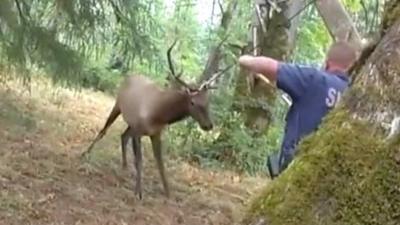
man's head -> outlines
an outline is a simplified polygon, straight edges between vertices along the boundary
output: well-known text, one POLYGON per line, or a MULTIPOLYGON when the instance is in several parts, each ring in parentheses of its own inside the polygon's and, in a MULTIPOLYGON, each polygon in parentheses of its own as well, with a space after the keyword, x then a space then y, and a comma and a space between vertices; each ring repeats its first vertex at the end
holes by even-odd
POLYGON ((338 42, 333 43, 327 53, 325 68, 326 70, 331 71, 338 71, 345 72, 352 66, 355 61, 357 57, 357 53, 355 49, 347 42, 343 41, 336 41, 338 42))

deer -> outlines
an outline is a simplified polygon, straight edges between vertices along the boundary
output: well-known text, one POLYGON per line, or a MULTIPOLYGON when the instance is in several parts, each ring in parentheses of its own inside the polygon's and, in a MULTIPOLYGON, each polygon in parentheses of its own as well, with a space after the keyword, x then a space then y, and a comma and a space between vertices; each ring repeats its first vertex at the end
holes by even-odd
POLYGON ((176 39, 167 51, 167 55, 169 68, 174 81, 180 85, 173 87, 161 87, 145 76, 131 73, 122 81, 119 88, 115 103, 103 127, 99 132, 86 151, 81 154, 82 158, 91 152, 95 143, 99 141, 107 132, 109 128, 121 113, 124 121, 128 126, 121 135, 122 166, 125 170, 127 166, 126 152, 129 139, 131 138, 134 158, 134 166, 136 171, 135 188, 134 187, 135 195, 141 200, 142 198, 142 158, 141 141, 142 137, 146 136, 150 137, 153 153, 161 179, 165 195, 168 199, 170 196, 169 186, 164 167, 162 151, 162 134, 166 127, 190 117, 194 119, 203 131, 208 131, 212 130, 214 125, 211 119, 209 111, 209 103, 208 90, 217 88, 211 85, 214 81, 229 69, 232 65, 217 73, 216 73, 196 87, 188 84, 181 79, 182 72, 176 76, 171 57, 171 52, 176 43, 176 39))

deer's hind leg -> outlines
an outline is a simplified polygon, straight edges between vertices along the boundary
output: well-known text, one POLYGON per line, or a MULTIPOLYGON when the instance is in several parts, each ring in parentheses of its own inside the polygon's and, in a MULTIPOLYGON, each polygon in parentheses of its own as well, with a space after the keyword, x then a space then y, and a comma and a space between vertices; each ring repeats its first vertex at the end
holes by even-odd
POLYGON ((143 162, 141 146, 141 136, 135 135, 135 134, 131 128, 130 132, 132 139, 132 148, 134 156, 134 163, 136 171, 136 179, 135 194, 140 198, 138 199, 142 199, 142 184, 141 186, 142 178, 142 172, 143 162))
POLYGON ((130 130, 131 130, 129 126, 128 126, 126 130, 121 134, 121 141, 122 159, 122 168, 125 169, 127 168, 127 163, 126 152, 129 139, 131 137, 130 130))

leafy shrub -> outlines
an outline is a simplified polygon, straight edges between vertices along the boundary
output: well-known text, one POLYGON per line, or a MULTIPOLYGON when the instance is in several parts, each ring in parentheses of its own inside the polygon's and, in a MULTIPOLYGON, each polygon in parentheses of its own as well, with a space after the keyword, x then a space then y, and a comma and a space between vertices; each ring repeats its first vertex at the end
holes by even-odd
POLYGON ((87 88, 93 88, 93 89, 105 92, 111 93, 115 90, 122 78, 122 76, 120 72, 116 70, 108 70, 108 69, 97 66, 91 66, 84 71, 82 78, 82 87, 87 88))

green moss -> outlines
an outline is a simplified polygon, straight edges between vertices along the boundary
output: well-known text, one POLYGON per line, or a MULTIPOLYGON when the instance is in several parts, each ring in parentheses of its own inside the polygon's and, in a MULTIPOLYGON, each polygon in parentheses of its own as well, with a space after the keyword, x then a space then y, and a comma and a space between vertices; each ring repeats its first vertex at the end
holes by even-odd
POLYGON ((288 170, 280 177, 267 186, 263 192, 253 200, 243 224, 249 224, 257 218, 262 217, 268 221, 268 225, 287 225, 291 224, 302 225, 324 224, 329 225, 338 224, 342 225, 397 224, 400 220, 400 166, 396 162, 394 154, 398 153, 398 146, 387 146, 380 135, 371 131, 369 124, 351 119, 349 113, 343 109, 339 109, 327 116, 320 130, 302 141, 299 154, 288 170))

